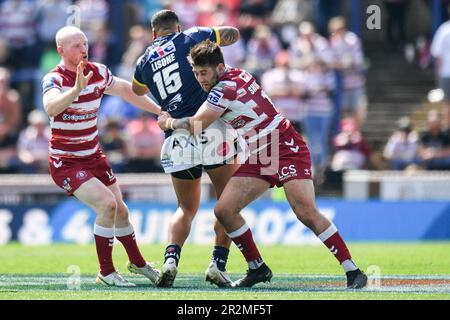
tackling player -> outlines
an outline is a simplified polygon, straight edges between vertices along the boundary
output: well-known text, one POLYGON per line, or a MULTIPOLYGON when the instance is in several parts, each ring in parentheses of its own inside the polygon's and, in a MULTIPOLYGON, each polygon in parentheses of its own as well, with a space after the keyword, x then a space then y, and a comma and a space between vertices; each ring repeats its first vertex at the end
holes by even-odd
MULTIPOLYGON (((161 163, 166 173, 170 173, 178 201, 178 209, 172 217, 168 234, 168 246, 166 247, 162 275, 157 285, 161 287, 172 287, 176 275, 182 248, 190 232, 191 225, 199 207, 202 169, 206 170, 214 186, 218 198, 229 179, 238 167, 237 163, 230 163, 235 155, 234 141, 236 138, 230 130, 226 130, 227 125, 219 121, 212 124, 209 129, 197 136, 181 131, 166 131, 166 139, 161 151, 161 163)), ((177 15, 171 10, 161 10, 153 16, 151 22, 154 41, 138 60, 133 81, 133 89, 136 94, 143 95, 150 91, 165 111, 175 118, 181 118, 194 115, 207 96, 196 81, 187 57, 191 48, 205 39, 209 39, 223 46, 231 45, 239 39, 239 31, 232 27, 194 27, 182 32, 177 15)), ((231 283, 225 268, 231 242, 221 225, 216 221, 214 229, 216 234, 215 243, 211 262, 206 271, 206 280, 221 287, 229 287, 231 283)))
POLYGON ((137 106, 152 113, 159 114, 160 108, 147 97, 139 97, 133 93, 129 82, 113 76, 110 70, 104 65, 88 61, 88 40, 81 30, 72 26, 65 26, 56 33, 57 52, 63 57, 61 63, 44 77, 42 81, 44 107, 50 119, 52 133, 49 150, 49 162, 51 175, 56 184, 92 208, 96 214, 94 229, 94 235, 100 270, 96 279, 97 283, 112 286, 128 287, 134 285, 123 278, 115 269, 112 258, 114 236, 123 244, 130 260, 126 266, 132 272, 144 275, 155 284, 160 274, 144 260, 137 245, 133 228, 129 221, 128 210, 113 172, 99 144, 97 118, 101 100, 104 94, 116 95, 137 106))
POLYGON ((249 158, 234 174, 226 186, 215 207, 215 215, 222 224, 230 237, 242 252, 249 266, 246 276, 234 283, 234 287, 250 287, 257 283, 269 281, 272 277, 272 271, 264 262, 253 239, 251 231, 240 213, 243 208, 256 199, 271 186, 283 186, 290 206, 300 221, 315 233, 337 259, 347 274, 347 288, 356 289, 364 287, 367 282, 367 276, 356 266, 344 241, 333 224, 317 210, 315 203, 314 187, 312 182, 310 153, 302 138, 287 120, 277 111, 269 98, 250 74, 243 70, 226 66, 220 47, 216 44, 207 40, 194 47, 190 52, 189 59, 197 80, 201 85, 204 91, 209 92, 208 98, 194 116, 175 120, 163 111, 157 121, 163 130, 172 129, 185 129, 195 133, 198 128, 203 129, 219 119, 233 126, 241 136, 246 138, 251 154, 249 158))

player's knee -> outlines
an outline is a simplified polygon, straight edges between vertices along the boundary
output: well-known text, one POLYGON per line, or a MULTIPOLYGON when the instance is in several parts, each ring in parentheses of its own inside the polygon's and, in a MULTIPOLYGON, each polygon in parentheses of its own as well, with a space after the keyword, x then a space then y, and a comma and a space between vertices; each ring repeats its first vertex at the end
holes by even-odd
POLYGON ((292 207, 292 208, 298 219, 307 226, 313 224, 319 216, 319 213, 316 206, 313 204, 308 204, 300 205, 302 204, 298 204, 293 206, 292 207))
POLYGON ((221 221, 229 217, 234 213, 232 208, 223 204, 219 201, 216 205, 214 209, 214 211, 216 218, 220 221, 221 221))
POLYGON ((179 208, 180 214, 187 218, 188 217, 192 219, 194 218, 198 210, 198 206, 193 205, 179 204, 179 208))
POLYGON ((99 212, 103 215, 105 216, 114 218, 116 214, 117 208, 117 203, 114 197, 108 197, 104 199, 103 200, 99 205, 99 212))
POLYGON ((128 212, 129 212, 128 208, 125 203, 121 202, 123 203, 118 204, 116 217, 121 220, 125 220, 128 219, 128 212))

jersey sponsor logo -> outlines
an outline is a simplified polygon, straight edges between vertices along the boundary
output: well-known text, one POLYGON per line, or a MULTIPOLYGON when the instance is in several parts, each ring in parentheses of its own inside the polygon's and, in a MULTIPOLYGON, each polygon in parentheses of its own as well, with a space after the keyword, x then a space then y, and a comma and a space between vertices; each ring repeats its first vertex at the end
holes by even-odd
POLYGON ((92 113, 81 115, 72 114, 68 114, 64 113, 62 117, 63 119, 63 121, 82 121, 92 119, 96 117, 97 117, 97 113, 92 113))
POLYGON ((71 179, 70 178, 66 178, 65 180, 64 178, 63 185, 63 189, 65 189, 67 191, 71 191, 72 187, 71 188, 70 183, 71 179))
POLYGON ((207 144, 209 141, 207 136, 206 136, 204 130, 203 132, 197 135, 184 136, 180 136, 176 138, 173 139, 172 144, 172 149, 179 148, 187 148, 190 146, 197 148, 200 144, 203 145, 207 144))
POLYGON ((224 94, 221 92, 215 90, 211 90, 209 94, 207 100, 210 103, 217 106, 218 105, 220 100, 223 96, 224 94))
POLYGON ((165 111, 169 112, 177 110, 179 105, 181 105, 183 101, 182 98, 182 96, 179 92, 175 97, 170 100, 167 107, 166 107, 165 111))
POLYGON ((288 178, 297 176, 297 170, 294 164, 289 166, 286 166, 280 169, 278 173, 280 181, 282 181, 288 178))
POLYGON ((175 52, 176 50, 175 46, 172 41, 171 41, 159 46, 155 47, 151 52, 149 57, 149 61, 152 62, 168 55, 175 52))
POLYGON ((52 88, 59 88, 58 84, 57 86, 56 83, 56 79, 52 77, 47 77, 43 83, 42 86, 43 92, 44 92, 52 88))

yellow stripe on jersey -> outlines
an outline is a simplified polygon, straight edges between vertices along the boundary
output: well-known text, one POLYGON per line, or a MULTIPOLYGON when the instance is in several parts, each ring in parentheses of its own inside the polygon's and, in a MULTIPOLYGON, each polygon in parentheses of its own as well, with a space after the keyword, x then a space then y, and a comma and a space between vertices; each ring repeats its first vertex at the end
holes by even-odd
POLYGON ((216 38, 216 42, 219 46, 221 44, 220 41, 221 40, 220 37, 220 33, 218 27, 213 27, 214 32, 215 31, 216 38))
POLYGON ((133 82, 134 82, 138 85, 142 87, 147 87, 147 85, 140 82, 136 79, 135 78, 133 75, 133 82))

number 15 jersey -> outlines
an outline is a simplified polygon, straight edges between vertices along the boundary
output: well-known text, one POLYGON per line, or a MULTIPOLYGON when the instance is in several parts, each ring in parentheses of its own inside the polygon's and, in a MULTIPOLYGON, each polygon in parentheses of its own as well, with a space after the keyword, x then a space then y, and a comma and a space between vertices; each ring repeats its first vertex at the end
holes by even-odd
POLYGON ((187 58, 191 48, 200 42, 209 39, 220 44, 220 36, 218 30, 214 28, 204 27, 193 27, 183 32, 170 34, 156 39, 153 43, 138 60, 133 80, 138 85, 148 87, 150 91, 164 111, 169 112, 173 118, 179 118, 193 116, 206 99, 208 94, 204 92, 196 80, 191 67, 187 58))

